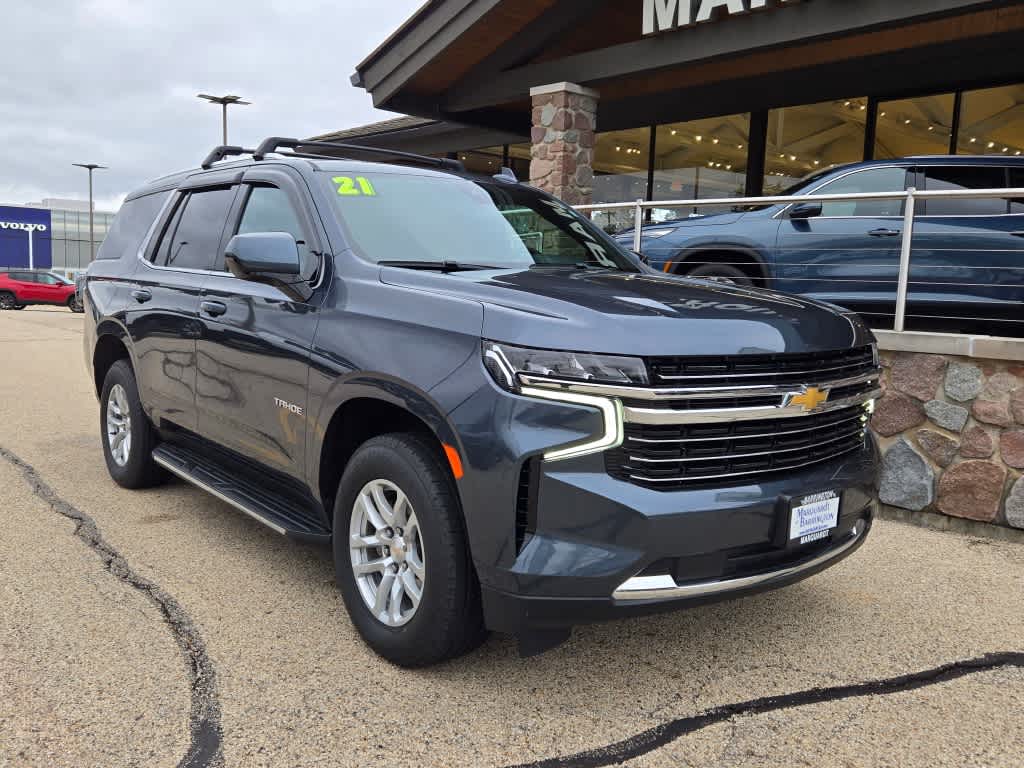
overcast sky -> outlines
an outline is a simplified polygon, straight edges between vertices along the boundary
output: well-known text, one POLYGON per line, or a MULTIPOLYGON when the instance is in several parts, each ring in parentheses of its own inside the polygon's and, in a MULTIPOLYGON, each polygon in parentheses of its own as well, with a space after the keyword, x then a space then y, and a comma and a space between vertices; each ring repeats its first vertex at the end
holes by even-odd
POLYGON ((16 0, 3 0, 0 27, 0 203, 25 203, 47 197, 87 198, 86 171, 72 167, 73 162, 96 162, 111 169, 95 173, 95 192, 98 210, 118 204, 125 194, 148 179, 197 164, 221 140, 220 107, 196 99, 196 93, 239 94, 254 104, 229 109, 229 143, 250 145, 269 135, 304 137, 392 117, 373 108, 368 93, 349 84, 355 66, 417 9, 424 0, 16 0))

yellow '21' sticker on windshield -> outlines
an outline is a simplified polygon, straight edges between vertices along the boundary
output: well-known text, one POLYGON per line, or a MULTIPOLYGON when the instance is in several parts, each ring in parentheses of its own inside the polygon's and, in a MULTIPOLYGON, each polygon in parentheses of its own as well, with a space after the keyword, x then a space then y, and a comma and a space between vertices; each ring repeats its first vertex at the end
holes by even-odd
POLYGON ((337 193, 341 196, 376 196, 375 189, 369 180, 364 177, 353 177, 338 176, 331 179, 337 186, 337 193))

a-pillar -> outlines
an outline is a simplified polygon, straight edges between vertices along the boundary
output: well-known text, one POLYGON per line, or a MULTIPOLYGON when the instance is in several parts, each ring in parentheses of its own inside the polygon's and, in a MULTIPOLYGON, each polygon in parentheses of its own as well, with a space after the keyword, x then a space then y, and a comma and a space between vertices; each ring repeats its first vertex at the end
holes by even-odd
POLYGON ((532 117, 530 183, 572 205, 591 203, 598 92, 572 83, 562 82, 531 89, 532 117))

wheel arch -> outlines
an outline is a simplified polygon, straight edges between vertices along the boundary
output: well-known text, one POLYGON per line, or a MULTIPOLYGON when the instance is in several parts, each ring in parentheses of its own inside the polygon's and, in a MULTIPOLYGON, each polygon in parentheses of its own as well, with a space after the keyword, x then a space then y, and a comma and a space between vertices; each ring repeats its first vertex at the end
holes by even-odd
POLYGON ((358 447, 373 437, 394 432, 411 432, 425 437, 436 450, 439 458, 453 480, 453 487, 461 500, 455 466, 461 471, 461 458, 464 454, 457 437, 440 407, 425 393, 405 382, 383 375, 369 375, 362 372, 357 380, 344 382, 334 399, 322 408, 314 434, 315 444, 310 454, 315 460, 309 463, 313 474, 310 485, 318 494, 326 514, 330 517, 338 485, 345 468, 358 447), (449 456, 449 448, 454 449, 457 459, 449 456))
POLYGON ((728 243, 716 244, 691 245, 681 250, 668 262, 670 274, 684 275, 693 265, 716 263, 728 263, 748 273, 759 287, 767 287, 769 272, 768 262, 765 257, 757 248, 747 245, 728 243))
POLYGON ((94 384, 96 395, 100 396, 106 375, 110 368, 117 360, 124 359, 128 360, 134 372, 135 363, 131 353, 126 330, 116 322, 110 321, 105 321, 96 328, 96 342, 93 349, 92 360, 92 368, 94 384))

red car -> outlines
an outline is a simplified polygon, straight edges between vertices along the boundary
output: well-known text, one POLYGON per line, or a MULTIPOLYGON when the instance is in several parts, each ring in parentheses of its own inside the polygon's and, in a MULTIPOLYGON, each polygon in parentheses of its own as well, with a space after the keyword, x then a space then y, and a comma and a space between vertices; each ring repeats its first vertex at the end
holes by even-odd
POLYGON ((29 305, 39 304, 60 305, 66 306, 74 312, 82 312, 83 309, 78 298, 74 284, 49 272, 25 270, 0 270, 0 310, 19 310, 29 305))

